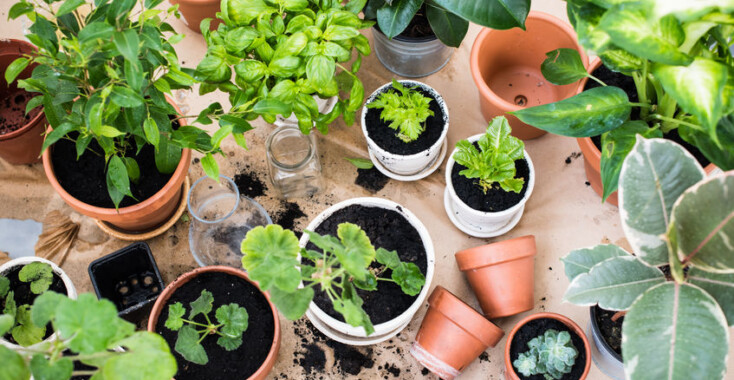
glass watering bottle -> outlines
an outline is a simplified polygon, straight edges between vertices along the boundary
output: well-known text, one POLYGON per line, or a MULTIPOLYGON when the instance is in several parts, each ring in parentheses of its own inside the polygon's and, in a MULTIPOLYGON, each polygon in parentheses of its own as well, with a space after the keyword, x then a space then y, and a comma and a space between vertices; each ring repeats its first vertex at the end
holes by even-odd
POLYGON ((266 142, 266 151, 269 167, 270 180, 274 187, 286 198, 309 197, 322 189, 322 172, 315 138, 313 133, 306 135, 301 132, 297 126, 291 125, 284 125, 277 128, 271 133, 266 142))

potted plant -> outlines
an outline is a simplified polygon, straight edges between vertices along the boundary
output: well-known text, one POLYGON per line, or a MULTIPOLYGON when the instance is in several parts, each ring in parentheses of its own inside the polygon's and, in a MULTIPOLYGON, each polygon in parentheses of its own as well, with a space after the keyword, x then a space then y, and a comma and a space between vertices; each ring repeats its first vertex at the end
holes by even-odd
POLYGON ((434 290, 428 300, 428 308, 410 351, 411 355, 423 365, 442 379, 451 380, 455 377, 460 375, 463 370, 483 352, 489 347, 494 347, 504 337, 504 332, 499 328, 439 284, 434 290))
MULTIPOLYGON (((178 9, 181 15, 181 19, 188 28, 197 33, 200 33, 200 25, 203 20, 207 18, 215 18, 216 13, 220 11, 220 0, 169 0, 170 3, 178 6, 178 9)), ((217 28, 221 21, 219 20, 213 20, 209 27, 212 31, 217 28)))
POLYGON ((589 372, 591 363, 591 356, 589 343, 582 329, 570 319, 562 315, 554 313, 538 313, 528 316, 517 323, 508 336, 504 354, 505 374, 509 379, 516 380, 532 378, 537 375, 541 375, 547 380, 555 380, 565 379, 582 380, 586 378, 589 372))
POLYGON ((517 224, 533 189, 535 181, 534 168, 521 140, 511 136, 511 129, 505 117, 497 117, 491 121, 484 134, 479 134, 458 142, 447 163, 446 170, 446 188, 444 196, 444 203, 448 216, 457 227, 468 234, 479 237, 490 237, 504 234, 517 224))
POLYGON ((276 122, 276 116, 289 117, 292 113, 303 133, 309 133, 314 126, 323 133, 327 133, 329 124, 342 114, 347 125, 353 124, 356 113, 364 99, 364 86, 356 74, 361 66, 362 56, 370 54, 369 42, 358 30, 371 26, 372 22, 361 20, 357 14, 362 10, 354 0, 346 6, 336 1, 289 1, 279 5, 261 0, 222 0, 222 11, 217 15, 224 23, 215 31, 209 31, 209 21, 205 20, 200 26, 208 47, 206 55, 196 68, 196 75, 202 82, 199 92, 204 94, 218 89, 228 93, 232 109, 223 117, 221 107, 217 102, 203 111, 197 120, 206 123, 212 118, 219 118, 220 125, 232 132, 240 145, 246 146, 241 133, 252 128, 248 122, 260 116, 269 123, 276 122), (346 97, 339 97, 340 91, 348 93, 346 97), (356 50, 356 59, 351 58, 356 50))
POLYGON ((422 77, 435 73, 448 63, 455 47, 459 46, 467 33, 469 21, 496 29, 523 28, 530 6, 530 0, 509 3, 498 0, 471 2, 456 0, 412 1, 368 0, 364 9, 365 18, 377 21, 373 31, 374 46, 378 58, 387 69, 398 75, 406 77, 422 77))
MULTIPOLYGON (((176 363, 167 345, 160 336, 146 332, 135 332, 134 325, 119 318, 113 304, 106 300, 97 300, 93 294, 82 294, 75 300, 49 290, 37 298, 31 308, 30 317, 33 323, 40 326, 51 325, 59 340, 25 348, 0 346, 0 356, 3 364, 0 368, 0 377, 8 379, 28 379, 31 375, 36 379, 69 379, 73 376, 85 376, 95 378, 169 380, 175 373, 176 363)), ((0 334, 5 334, 13 316, 0 314, 0 334)))
POLYGON ((38 107, 38 100, 33 100, 33 95, 18 87, 13 82, 15 77, 24 79, 30 76, 33 67, 23 65, 22 55, 32 55, 35 49, 32 45, 24 41, 12 39, 5 39, 0 42, 0 72, 5 74, 0 80, 0 157, 11 164, 27 164, 40 161, 40 154, 45 128, 45 121, 42 110, 38 107))
POLYGON ((630 380, 655 377, 723 379, 728 351, 729 326, 734 320, 729 294, 734 264, 727 246, 734 235, 730 225, 733 202, 727 189, 734 183, 734 171, 704 179, 704 169, 682 146, 666 140, 637 137, 637 141, 625 159, 620 172, 619 196, 622 227, 635 255, 630 254, 615 245, 603 245, 572 252, 564 259, 566 272, 571 282, 563 299, 578 305, 595 306, 612 312, 625 311, 622 327, 621 350, 626 377, 630 380), (696 367, 687 366, 685 358, 696 357, 696 367), (670 275, 669 280, 662 270, 661 265, 670 275))
POLYGON ((598 148, 592 149, 590 140, 578 140, 586 157, 589 180, 597 190, 603 189, 602 198, 606 199, 617 189, 620 169, 625 157, 634 144, 636 134, 652 137, 663 137, 692 145, 693 154, 700 155, 702 164, 712 163, 724 170, 734 169, 734 137, 732 119, 730 71, 734 64, 727 42, 718 37, 728 35, 727 25, 721 18, 731 17, 733 9, 718 5, 703 7, 693 3, 675 7, 667 7, 661 3, 651 4, 642 1, 615 5, 610 4, 574 3, 568 6, 569 17, 583 46, 600 57, 607 69, 590 74, 583 68, 575 51, 563 50, 550 51, 544 75, 548 81, 557 84, 570 84, 589 77, 595 82, 586 81, 586 90, 571 98, 554 103, 512 112, 522 121, 549 132, 578 138, 597 137, 598 148), (601 151, 598 165, 588 153, 601 151), (596 184, 596 167, 600 171, 602 187, 596 184), (711 20, 700 28, 699 20, 711 20), (610 75, 606 78, 598 78, 606 73, 610 75))
POLYGON ((526 140, 541 136, 547 132, 525 123, 512 114, 506 115, 510 111, 517 111, 529 107, 555 102, 577 94, 579 83, 557 85, 543 78, 544 69, 543 64, 548 50, 564 48, 579 51, 582 62, 582 71, 588 64, 588 60, 580 45, 572 28, 567 23, 545 13, 533 11, 528 15, 523 29, 515 28, 507 30, 500 30, 485 28, 480 32, 473 44, 470 57, 471 74, 479 92, 480 106, 481 111, 487 121, 497 116, 506 116, 513 130, 513 136, 526 140))
POLYGON ((262 291, 242 270, 224 266, 207 266, 185 273, 166 287, 155 303, 148 322, 148 331, 160 334, 167 343, 175 347, 173 354, 178 364, 178 370, 175 374, 176 379, 230 378, 235 376, 252 380, 261 380, 267 377, 275 362, 279 350, 281 333, 277 311, 271 302, 270 296, 262 291))
POLYGON ((516 238, 467 249, 456 253, 455 257, 458 267, 466 276, 478 300, 486 318, 491 319, 514 315, 532 309, 534 305, 534 257, 536 253, 535 237, 531 235, 516 238))
POLYGON ((385 84, 379 88, 368 98, 362 111, 361 123, 363 133, 367 141, 370 157, 386 170, 400 177, 410 176, 423 172, 439 159, 440 152, 446 152, 444 147, 449 125, 448 108, 439 93, 433 88, 420 82, 405 80, 397 81, 393 79, 392 83, 385 84))
POLYGON ((321 213, 307 228, 299 243, 294 234, 275 225, 256 228, 249 232, 242 245, 244 267, 253 278, 272 293, 274 302, 287 318, 294 320, 306 313, 315 326, 328 336, 343 343, 358 345, 374 344, 389 339, 406 327, 425 299, 434 270, 433 247, 425 227, 407 210, 393 202, 377 198, 355 198, 335 205, 321 213))

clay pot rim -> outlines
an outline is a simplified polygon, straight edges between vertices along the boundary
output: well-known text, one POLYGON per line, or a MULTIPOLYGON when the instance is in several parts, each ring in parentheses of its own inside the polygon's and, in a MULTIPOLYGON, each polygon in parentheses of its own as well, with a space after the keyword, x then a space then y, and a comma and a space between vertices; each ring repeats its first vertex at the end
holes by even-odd
MULTIPOLYGON (((493 102, 510 111, 516 111, 525 108, 505 100, 498 96, 495 92, 491 90, 479 69, 479 56, 481 52, 481 48, 485 40, 489 38, 492 33, 504 32, 501 30, 496 30, 484 27, 477 36, 472 46, 470 54, 470 68, 473 79, 481 95, 493 102)), ((530 11, 525 22, 527 26, 527 19, 533 19, 546 22, 555 26, 570 36, 578 51, 585 66, 588 66, 588 58, 582 46, 579 44, 577 36, 571 25, 549 14, 538 11, 530 11)), ((578 84, 579 88, 583 88, 583 84, 578 84)))
MULTIPOLYGON (((13 44, 19 45, 18 50, 25 48, 35 52, 37 50, 35 46, 25 41, 16 39, 5 39, 0 46, 0 56, 15 56, 19 58, 21 57, 18 52, 12 51, 2 51, 6 49, 13 49, 13 44)), ((20 128, 11 132, 0 136, 0 141, 11 140, 20 136, 28 131, 45 117, 42 107, 39 113, 20 128)), ((30 92, 24 90, 26 93, 31 94, 30 92)))
POLYGON ((219 4, 221 0, 169 0, 170 4, 186 3, 199 5, 208 4, 219 4))
POLYGON ((504 331, 456 296, 441 285, 437 285, 428 300, 429 307, 434 309, 445 317, 450 320, 468 334, 475 337, 485 345, 490 346, 499 339, 493 339, 493 336, 500 335, 500 337, 504 335, 504 331), (471 327, 477 326, 476 329, 471 327))
POLYGON ((272 302, 268 293, 262 291, 257 283, 253 281, 248 277, 247 273, 242 270, 226 266, 221 266, 212 266, 200 267, 181 275, 175 280, 167 285, 156 300, 151 311, 147 326, 147 331, 155 333, 155 328, 162 309, 168 300, 175 292, 180 287, 202 273, 219 272, 239 277, 254 285, 265 297, 270 307, 274 321, 274 332, 273 341, 267 356, 257 371, 250 376, 248 380, 261 378, 270 372, 275 361, 279 350, 281 334, 278 311, 272 302))
POLYGON ((505 346, 504 359, 506 369, 506 373, 509 379, 519 379, 511 362, 510 348, 515 335, 520 328, 532 320, 543 319, 554 319, 562 323, 579 336, 584 343, 584 349, 586 356, 585 368, 580 378, 582 380, 586 378, 590 370, 592 356, 589 342, 583 330, 571 319, 563 315, 550 312, 542 312, 526 316, 516 324, 508 335, 505 346))
MULTIPOLYGON (((163 197, 164 194, 175 191, 175 178, 182 177, 187 174, 189 162, 191 158, 191 150, 188 148, 183 148, 181 158, 170 180, 157 192, 145 200, 134 205, 123 207, 118 209, 112 208, 106 208, 90 205, 77 199, 67 192, 60 184, 56 178, 51 160, 50 151, 53 147, 53 145, 45 150, 42 155, 44 169, 46 176, 54 189, 64 200, 78 208, 86 210, 89 212, 104 216, 110 216, 141 211, 152 205, 157 199, 163 197)), ((171 104, 178 114, 182 114, 179 108, 167 95, 166 100, 171 104)), ((185 119, 178 119, 181 126, 187 125, 185 119)), ((52 127, 48 125, 48 131, 52 127)), ((183 198, 188 195, 182 194, 183 198)))
POLYGON ((507 262, 535 256, 537 252, 535 237, 534 235, 526 235, 520 237, 466 249, 455 253, 455 258, 459 268, 462 271, 467 271, 483 267, 501 264, 507 262))

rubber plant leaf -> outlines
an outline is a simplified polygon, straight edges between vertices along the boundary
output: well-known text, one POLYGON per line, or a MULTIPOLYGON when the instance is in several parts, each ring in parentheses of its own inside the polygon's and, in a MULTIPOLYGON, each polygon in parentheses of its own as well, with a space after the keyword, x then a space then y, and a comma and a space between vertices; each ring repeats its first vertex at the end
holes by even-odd
POLYGON ((692 267, 687 274, 688 281, 692 284, 700 287, 714 298, 722 309, 727 319, 729 326, 734 326, 734 274, 724 274, 708 272, 696 267, 692 267))
POLYGON ((573 281, 579 275, 588 273, 595 265, 610 258, 619 257, 625 257, 631 255, 618 246, 610 244, 604 244, 588 248, 577 249, 571 252, 560 260, 564 263, 565 273, 569 281, 573 281))
POLYGON ((530 0, 485 0, 481 1, 471 0, 431 0, 451 12, 465 19, 489 28, 502 30, 517 27, 525 30, 525 21, 530 10, 530 0))
POLYGON ((426 3, 426 16, 431 27, 435 34, 445 45, 453 47, 459 47, 465 36, 468 30, 469 22, 465 19, 436 5, 431 0, 426 3))

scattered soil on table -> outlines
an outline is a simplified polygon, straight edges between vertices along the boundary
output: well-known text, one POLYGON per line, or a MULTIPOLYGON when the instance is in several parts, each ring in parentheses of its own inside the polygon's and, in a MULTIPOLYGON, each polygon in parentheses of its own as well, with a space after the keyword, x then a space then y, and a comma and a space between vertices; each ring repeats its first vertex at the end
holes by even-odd
POLYGON ((29 122, 41 112, 41 107, 35 107, 27 116, 25 113, 26 106, 29 100, 35 96, 22 89, 17 89, 5 95, 5 99, 0 100, 0 135, 4 135, 17 130, 21 128, 29 122))
POLYGON ((295 334, 300 337, 300 344, 295 353, 293 363, 303 368, 306 380, 329 378, 323 374, 330 369, 326 369, 327 355, 333 356, 335 373, 343 378, 349 375, 356 376, 364 369, 374 368, 373 348, 369 347, 348 346, 328 338, 319 331, 307 320, 301 319, 295 323, 295 334))
POLYGON ((487 352, 485 351, 486 352, 482 352, 479 357, 480 362, 490 362, 489 356, 487 352))
POLYGON ((621 345, 622 335, 622 325, 624 320, 624 316, 618 318, 616 322, 611 319, 615 314, 615 311, 604 310, 598 306, 594 306, 594 318, 604 340, 611 349, 619 355, 622 355, 621 345))
MULTIPOLYGON (((419 153, 431 147, 438 141, 442 134, 445 127, 445 116, 435 98, 428 92, 419 87, 410 87, 406 85, 406 88, 413 88, 424 96, 432 99, 430 103, 430 109, 435 114, 428 117, 425 123, 425 129, 416 140, 408 143, 404 142, 397 137, 398 131, 389 127, 389 122, 383 121, 380 116, 383 109, 367 108, 365 119, 367 132, 370 138, 381 148, 391 153, 402 155, 410 155, 419 153)), ((381 94, 391 90, 397 92, 392 86, 384 88, 381 94)))
MULTIPOLYGON (((106 179, 106 165, 103 151, 96 140, 92 140, 87 149, 77 161, 76 143, 67 139, 61 139, 54 144, 51 152, 51 156, 54 172, 62 188, 75 198, 89 205, 106 208, 115 208, 114 204, 108 193, 106 179)), ((132 193, 135 199, 125 196, 120 204, 120 208, 134 205, 146 200, 162 189, 171 180, 171 174, 163 174, 158 172, 155 163, 155 148, 151 145, 145 145, 137 156, 134 142, 131 138, 129 151, 124 156, 135 158, 140 170, 140 178, 138 183, 130 183, 132 193)), ((68 136, 75 140, 79 134, 73 133, 68 136)))
MULTIPOLYGON (((35 300, 39 295, 32 293, 30 287, 30 283, 20 281, 19 277, 19 273, 23 266, 15 266, 6 272, 3 276, 7 278, 10 282, 10 291, 13 291, 13 298, 18 308, 22 305, 32 305, 35 300)), ((53 280, 49 288, 49 290, 65 295, 67 294, 67 289, 61 277, 55 273, 53 273, 53 280)), ((53 328, 50 322, 46 327, 46 332, 43 339, 50 337, 53 333, 53 328)), ((18 343, 13 339, 12 335, 9 331, 3 338, 14 344, 18 343)), ((0 304, 4 305, 4 299, 0 303, 0 304)))
MULTIPOLYGON (((265 297, 255 286, 239 277, 223 273, 202 273, 176 290, 162 310, 156 325, 156 333, 162 335, 170 347, 174 348, 178 333, 165 327, 165 322, 168 317, 168 306, 176 302, 181 302, 187 310, 190 310, 190 303, 199 297, 203 288, 213 293, 214 301, 212 315, 220 305, 235 303, 245 308, 249 314, 248 327, 242 337, 244 343, 235 351, 227 351, 218 345, 216 337, 206 337, 202 343, 210 361, 205 367, 186 361, 179 353, 172 349, 173 354, 178 364, 179 369, 175 377, 177 380, 246 378, 253 374, 265 360, 270 350, 274 333, 274 321, 271 309, 265 297)), ((203 315, 198 315, 194 320, 201 323, 206 323, 203 315)))
MULTIPOLYGON (((339 224, 349 222, 360 226, 365 232, 376 249, 381 248, 397 252, 402 262, 414 262, 423 274, 426 275, 427 265, 426 252, 418 231, 397 211, 376 207, 367 207, 359 205, 352 205, 335 212, 316 228, 316 232, 322 235, 330 235, 335 236, 339 224)), ((380 281, 377 291, 365 291, 357 288, 357 293, 364 300, 363 308, 370 317, 373 324, 383 323, 393 319, 398 316, 410 307, 417 297, 405 294, 398 285, 392 282, 380 281)), ((314 301, 318 307, 331 316, 340 321, 344 321, 342 315, 334 311, 328 297, 324 292, 317 290, 314 301)), ((386 269, 379 277, 389 278, 392 270, 386 269)), ((310 243, 306 248, 320 251, 317 247, 310 243)), ((381 265, 375 261, 370 268, 378 269, 381 265)))
POLYGON ((241 255, 241 242, 246 238, 247 231, 240 226, 230 226, 226 227, 219 227, 212 235, 214 242, 227 245, 231 252, 237 255, 241 255))
POLYGON ((253 172, 248 169, 250 169, 249 164, 246 168, 234 177, 234 181, 238 189, 240 194, 251 198, 255 198, 264 195, 268 189, 264 182, 253 172))
POLYGON ((288 202, 286 201, 281 204, 283 208, 275 213, 272 219, 274 224, 278 224, 285 229, 294 230, 296 224, 296 220, 307 216, 302 210, 298 204, 294 202, 288 202))
POLYGON ((389 178, 380 172, 377 168, 374 167, 370 169, 357 169, 358 175, 354 183, 364 188, 373 194, 378 192, 384 188, 388 182, 389 178))
POLYGON ((566 165, 571 164, 572 161, 582 156, 582 152, 573 152, 567 157, 566 157, 564 161, 566 165))
MULTIPOLYGON (((567 331, 571 334, 571 340, 578 353, 570 373, 564 375, 561 380, 576 380, 580 378, 583 373, 585 368, 586 356, 584 343, 581 337, 571 330, 565 325, 559 321, 551 318, 541 318, 529 322, 520 328, 515 335, 511 343, 510 352, 511 363, 518 358, 520 353, 528 351, 527 343, 534 338, 545 333, 546 330, 553 329, 560 332, 567 331)), ((544 380, 543 375, 537 375, 526 377, 519 373, 515 373, 523 380, 544 380)))

